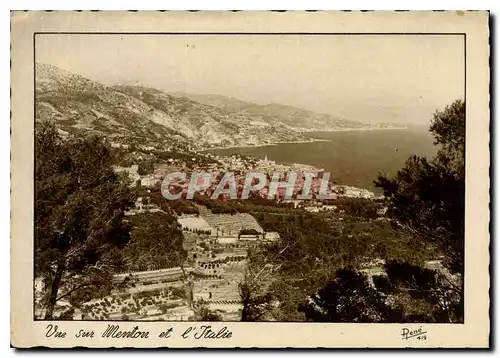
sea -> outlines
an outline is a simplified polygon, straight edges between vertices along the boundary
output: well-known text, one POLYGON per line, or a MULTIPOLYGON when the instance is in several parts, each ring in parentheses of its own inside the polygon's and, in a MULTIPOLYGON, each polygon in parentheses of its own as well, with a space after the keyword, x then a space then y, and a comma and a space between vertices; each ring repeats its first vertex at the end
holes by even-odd
POLYGON ((371 190, 377 194, 381 194, 380 189, 376 188, 373 182, 380 173, 393 176, 404 166, 405 162, 411 155, 424 156, 430 158, 436 154, 437 150, 433 143, 433 137, 427 128, 416 128, 383 130, 324 132, 307 132, 308 137, 321 141, 302 143, 286 143, 269 146, 242 147, 208 150, 213 154, 225 156, 235 154, 246 155, 261 159, 267 158, 281 164, 288 164, 297 163, 315 166, 331 173, 331 180, 340 185, 347 185, 371 190))

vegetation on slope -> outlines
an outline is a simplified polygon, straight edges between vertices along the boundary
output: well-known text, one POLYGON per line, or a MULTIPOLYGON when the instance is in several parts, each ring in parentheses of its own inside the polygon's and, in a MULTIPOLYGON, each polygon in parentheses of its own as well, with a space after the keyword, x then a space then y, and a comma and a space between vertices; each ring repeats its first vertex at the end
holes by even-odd
POLYGON ((255 289, 254 296, 261 297, 267 291, 269 300, 278 303, 270 309, 262 303, 259 308, 268 312, 258 315, 266 320, 303 320, 345 322, 463 322, 464 171, 465 107, 464 102, 458 101, 434 115, 431 130, 440 148, 436 157, 430 160, 413 156, 395 178, 378 177, 376 184, 383 188, 389 202, 389 220, 371 219, 369 214, 358 217, 359 210, 351 202, 348 217, 341 219, 330 213, 321 214, 255 215, 264 228, 279 231, 282 241, 250 252, 250 271, 260 272, 260 289, 255 289), (432 259, 438 259, 446 268, 428 269, 423 267, 425 262, 432 259), (385 263, 383 267, 374 263, 381 258, 385 263))

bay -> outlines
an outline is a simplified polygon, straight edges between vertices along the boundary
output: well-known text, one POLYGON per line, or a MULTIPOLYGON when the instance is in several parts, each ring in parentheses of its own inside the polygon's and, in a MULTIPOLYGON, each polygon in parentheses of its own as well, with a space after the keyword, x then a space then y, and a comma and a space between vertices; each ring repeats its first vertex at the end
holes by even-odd
POLYGON ((401 169, 409 156, 414 155, 430 157, 434 156, 437 150, 433 143, 433 137, 426 128, 413 128, 407 129, 360 131, 322 132, 306 133, 309 137, 322 140, 317 142, 301 143, 286 143, 269 146, 214 149, 207 151, 217 155, 224 156, 235 154, 246 155, 261 159, 267 158, 281 164, 301 163, 321 168, 331 173, 332 180, 338 184, 353 186, 371 190, 379 194, 380 192, 373 183, 379 173, 394 175, 401 169))

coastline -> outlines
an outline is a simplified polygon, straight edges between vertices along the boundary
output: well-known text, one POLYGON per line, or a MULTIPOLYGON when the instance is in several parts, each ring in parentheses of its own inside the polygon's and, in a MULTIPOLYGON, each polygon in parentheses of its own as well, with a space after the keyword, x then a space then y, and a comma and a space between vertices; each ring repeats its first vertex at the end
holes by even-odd
POLYGON ((340 132, 361 131, 375 131, 396 130, 406 130, 409 128, 407 127, 362 127, 358 128, 337 128, 333 129, 311 130, 305 130, 301 133, 323 132, 340 132))
POLYGON ((313 139, 308 140, 286 141, 263 144, 247 145, 249 144, 232 146, 220 147, 213 147, 199 150, 199 152, 206 152, 212 150, 223 150, 228 149, 247 148, 270 147, 276 146, 282 144, 302 144, 318 142, 328 142, 332 140, 322 139, 315 139, 311 138, 313 139))
MULTIPOLYGON (((250 144, 219 147, 215 147, 200 149, 199 152, 206 152, 212 150, 222 150, 229 149, 248 148, 269 147, 276 146, 282 144, 304 144, 318 142, 328 142, 332 140, 326 139, 311 138, 307 140, 285 141, 262 144, 248 145, 250 144)), ((407 130, 408 127, 365 127, 361 128, 341 128, 321 130, 304 130, 300 132, 305 134, 314 132, 318 133, 323 132, 327 133, 338 132, 366 131, 374 131, 397 130, 407 130)))

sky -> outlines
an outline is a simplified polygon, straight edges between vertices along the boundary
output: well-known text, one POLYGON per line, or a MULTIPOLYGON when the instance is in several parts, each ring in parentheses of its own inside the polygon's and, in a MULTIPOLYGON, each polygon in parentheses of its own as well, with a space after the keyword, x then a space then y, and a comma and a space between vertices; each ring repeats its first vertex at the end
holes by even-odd
POLYGON ((107 85, 124 84, 139 84, 170 92, 225 95, 260 104, 278 103, 367 122, 386 122, 421 125, 428 124, 432 114, 455 100, 464 98, 464 52, 463 37, 459 35, 360 35, 354 36, 340 35, 125 35, 38 34, 35 41, 36 61, 54 65, 107 85))

